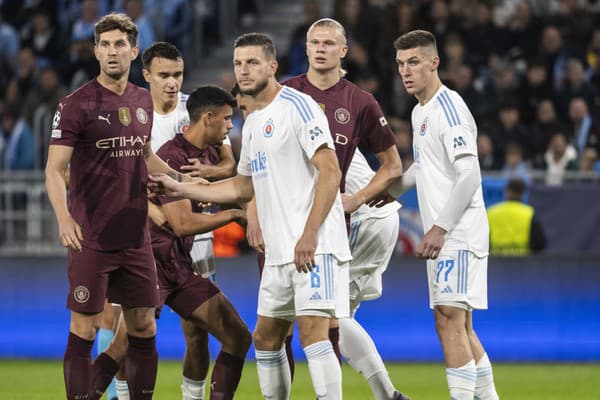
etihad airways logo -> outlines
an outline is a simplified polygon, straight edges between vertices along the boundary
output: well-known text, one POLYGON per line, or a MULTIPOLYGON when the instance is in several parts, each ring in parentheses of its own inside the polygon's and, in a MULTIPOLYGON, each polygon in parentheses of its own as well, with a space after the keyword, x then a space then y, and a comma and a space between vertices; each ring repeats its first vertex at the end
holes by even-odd
POLYGON ((112 149, 110 156, 111 158, 130 157, 134 157, 143 156, 144 152, 144 146, 148 136, 119 136, 121 137, 116 137, 101 139, 96 142, 96 147, 99 149, 112 149))

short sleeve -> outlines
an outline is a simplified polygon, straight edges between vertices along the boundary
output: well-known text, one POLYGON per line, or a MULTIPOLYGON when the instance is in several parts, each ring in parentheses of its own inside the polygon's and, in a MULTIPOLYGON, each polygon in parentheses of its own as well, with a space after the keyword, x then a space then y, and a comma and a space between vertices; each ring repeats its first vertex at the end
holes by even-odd
POLYGON ((242 129, 242 142, 240 154, 240 158, 238 164, 237 170, 240 175, 250 176, 252 175, 251 166, 251 162, 249 144, 250 144, 249 137, 251 133, 250 132, 249 124, 247 119, 242 129))
POLYGON ((360 143, 361 146, 365 146, 374 153, 379 153, 386 150, 395 144, 393 133, 378 103, 372 95, 368 93, 365 102, 359 128, 362 135, 364 135, 360 143))
POLYGON ((298 139, 301 146, 309 159, 313 157, 317 149, 326 144, 328 148, 335 150, 332 137, 327 119, 321 108, 312 98, 305 96, 306 104, 308 112, 302 113, 303 109, 297 111, 300 115, 299 122, 301 127, 297 131, 298 139))
POLYGON ((60 145, 73 147, 77 143, 81 128, 79 107, 77 101, 71 97, 62 99, 57 108, 53 118, 50 145, 60 145))
MULTIPOLYGON (((167 163, 169 167, 177 171, 180 171, 181 166, 187 164, 187 157, 178 151, 173 151, 172 141, 165 145, 161 146, 156 155, 167 163)), ((186 199, 183 197, 173 197, 165 195, 157 195, 156 198, 159 204, 162 205, 181 200, 186 199)))
POLYGON ((472 116, 465 103, 456 99, 451 99, 449 95, 443 96, 437 96, 437 100, 441 106, 439 126, 441 127, 441 137, 449 160, 452 164, 459 156, 466 155, 472 155, 477 156, 476 133, 472 132, 474 125, 470 124, 473 120, 472 116))

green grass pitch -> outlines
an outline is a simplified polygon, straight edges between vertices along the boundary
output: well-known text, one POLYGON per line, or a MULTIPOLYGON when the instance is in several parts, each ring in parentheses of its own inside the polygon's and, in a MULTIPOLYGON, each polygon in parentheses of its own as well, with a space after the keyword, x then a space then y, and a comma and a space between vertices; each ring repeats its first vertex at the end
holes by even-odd
MULTIPOLYGON (((600 400, 600 364, 510 364, 498 363, 494 365, 495 380, 501 399, 514 400, 555 400, 561 399, 600 400)), ((61 361, 22 361, 0 360, 0 400, 59 400, 65 398, 63 384, 61 361)), ((396 386, 416 400, 440 400, 449 398, 446 387, 444 368, 442 364, 405 363, 388 365, 391 377, 396 386)), ((181 382, 180 363, 172 361, 161 361, 159 365, 158 379, 154 398, 158 400, 180 400, 181 396, 179 387, 181 382)), ((343 370, 344 400, 367 400, 372 399, 367 385, 361 376, 345 365, 343 370)), ((249 362, 245 367, 236 398, 246 400, 261 399, 254 362, 249 362)), ((314 399, 306 363, 297 363, 291 399, 314 399)))

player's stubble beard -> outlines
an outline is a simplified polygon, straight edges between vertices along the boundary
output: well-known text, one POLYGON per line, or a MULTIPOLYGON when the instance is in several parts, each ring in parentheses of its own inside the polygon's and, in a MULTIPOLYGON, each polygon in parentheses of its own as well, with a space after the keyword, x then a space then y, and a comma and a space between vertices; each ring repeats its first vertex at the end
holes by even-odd
POLYGON ((269 78, 265 77, 263 80, 256 83, 255 87, 246 90, 242 90, 240 86, 240 92, 244 95, 254 97, 261 92, 267 87, 269 78))

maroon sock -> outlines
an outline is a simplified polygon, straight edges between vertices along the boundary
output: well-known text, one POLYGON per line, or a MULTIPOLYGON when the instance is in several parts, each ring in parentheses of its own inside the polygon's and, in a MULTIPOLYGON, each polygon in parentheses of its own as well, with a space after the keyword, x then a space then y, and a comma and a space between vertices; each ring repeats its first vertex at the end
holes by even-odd
POLYGON ((244 363, 244 359, 238 357, 221 351, 216 359, 211 378, 211 389, 210 400, 229 400, 233 398, 235 392, 241 377, 241 374, 244 363))
POLYGON ((128 335, 128 347, 125 362, 125 368, 128 384, 130 396, 130 400, 143 400, 152 399, 157 373, 157 365, 158 355, 156 351, 156 347, 155 336, 148 338, 144 338, 128 335))
POLYGON ((90 386, 92 369, 91 352, 94 341, 86 340, 72 333, 69 333, 67 346, 65 351, 63 368, 66 391, 68 400, 83 399, 88 399, 88 394, 90 386))
POLYGON ((342 362, 342 358, 339 347, 339 327, 335 327, 337 328, 330 328, 329 331, 329 339, 332 344, 332 346, 340 364, 341 366, 342 362))
POLYGON ((285 338, 285 348, 291 376, 292 382, 294 377, 295 365, 294 358, 291 344, 293 336, 294 335, 290 335, 285 338))
POLYGON ((119 364, 111 357, 105 353, 101 353, 95 360, 92 366, 92 380, 90 394, 90 400, 99 400, 112 380, 112 379, 119 369, 119 364))

